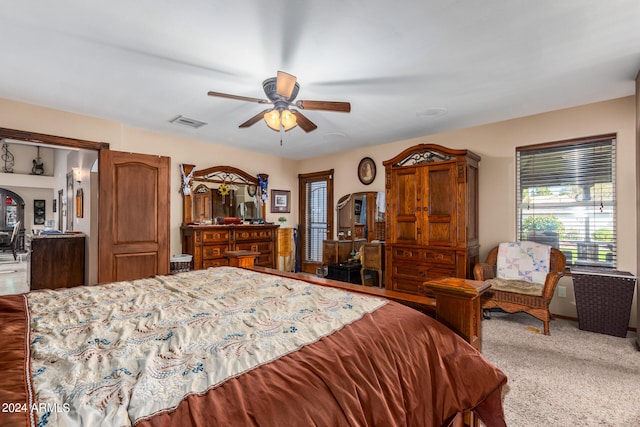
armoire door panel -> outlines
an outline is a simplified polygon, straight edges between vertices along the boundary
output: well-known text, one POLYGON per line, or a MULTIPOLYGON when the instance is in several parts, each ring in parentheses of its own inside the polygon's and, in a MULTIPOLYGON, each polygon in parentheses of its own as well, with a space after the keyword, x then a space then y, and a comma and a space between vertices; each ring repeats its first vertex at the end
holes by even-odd
POLYGON ((430 245, 441 245, 448 246, 453 244, 452 239, 452 227, 451 221, 445 221, 441 222, 437 221, 430 221, 427 226, 428 232, 428 241, 430 245))
POLYGON ((394 181, 394 196, 392 206, 393 215, 395 218, 394 222, 390 224, 392 238, 399 242, 408 243, 417 243, 421 238, 420 224, 422 216, 422 194, 419 192, 422 187, 419 182, 419 174, 417 168, 407 168, 396 173, 394 181))
POLYGON ((450 216, 454 213, 455 192, 452 191, 454 181, 451 167, 446 164, 444 168, 430 169, 428 172, 428 207, 429 216, 450 216))

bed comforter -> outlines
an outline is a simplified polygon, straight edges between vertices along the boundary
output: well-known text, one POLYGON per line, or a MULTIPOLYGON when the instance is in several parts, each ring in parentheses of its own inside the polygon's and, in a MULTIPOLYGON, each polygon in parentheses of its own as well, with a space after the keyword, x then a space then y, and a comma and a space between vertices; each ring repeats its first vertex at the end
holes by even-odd
POLYGON ((458 411, 475 410, 488 427, 504 425, 500 395, 507 378, 461 338, 430 317, 391 301, 228 266, 148 279, 0 297, 0 371, 0 425, 79 426, 193 426, 446 426, 458 411))

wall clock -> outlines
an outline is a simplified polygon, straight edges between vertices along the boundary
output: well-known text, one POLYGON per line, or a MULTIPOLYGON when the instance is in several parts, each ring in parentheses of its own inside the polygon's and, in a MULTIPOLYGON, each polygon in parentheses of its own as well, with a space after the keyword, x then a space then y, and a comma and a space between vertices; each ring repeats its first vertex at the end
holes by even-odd
POLYGON ((374 160, 369 157, 364 157, 360 162, 358 166, 358 177, 361 183, 367 185, 371 184, 374 180, 376 175, 376 166, 374 160))

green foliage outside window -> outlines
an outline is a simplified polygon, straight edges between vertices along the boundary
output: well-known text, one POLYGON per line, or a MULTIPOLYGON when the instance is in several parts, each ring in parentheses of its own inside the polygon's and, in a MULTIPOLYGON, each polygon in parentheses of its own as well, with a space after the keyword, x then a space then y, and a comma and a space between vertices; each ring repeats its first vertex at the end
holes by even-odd
POLYGON ((552 215, 550 216, 535 216, 527 217, 523 220, 522 229, 524 231, 536 231, 555 232, 561 235, 564 231, 564 224, 558 219, 552 215))

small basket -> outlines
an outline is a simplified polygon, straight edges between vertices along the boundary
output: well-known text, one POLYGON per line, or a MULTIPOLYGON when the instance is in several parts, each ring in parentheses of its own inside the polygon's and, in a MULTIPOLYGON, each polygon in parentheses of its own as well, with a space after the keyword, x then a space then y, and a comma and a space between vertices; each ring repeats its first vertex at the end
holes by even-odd
POLYGON ((170 271, 172 275, 176 273, 189 271, 191 268, 192 255, 188 254, 182 254, 180 255, 173 255, 170 260, 170 271))

